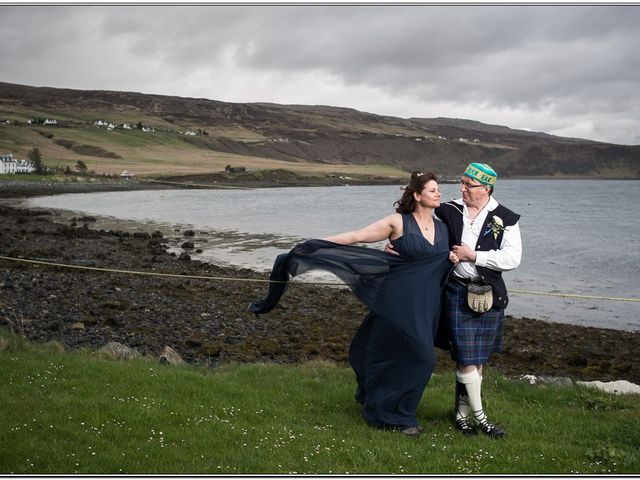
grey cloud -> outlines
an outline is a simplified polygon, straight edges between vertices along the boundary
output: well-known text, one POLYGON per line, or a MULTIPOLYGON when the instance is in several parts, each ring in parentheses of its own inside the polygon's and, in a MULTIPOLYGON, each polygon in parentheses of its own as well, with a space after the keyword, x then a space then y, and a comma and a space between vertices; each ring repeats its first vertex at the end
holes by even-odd
MULTIPOLYGON (((146 91, 145 79, 156 88, 176 88, 176 77, 206 75, 220 67, 223 59, 256 76, 284 77, 312 72, 326 72, 350 88, 376 88, 390 97, 407 94, 427 103, 482 104, 492 108, 517 108, 540 112, 550 108, 556 115, 577 116, 618 115, 626 121, 639 120, 640 108, 636 99, 640 75, 640 28, 640 8, 636 6, 573 6, 375 5, 165 6, 0 6, 0 66, 18 82, 33 84, 38 71, 45 85, 49 79, 77 78, 68 85, 77 88, 96 88, 95 83, 110 81, 129 90, 146 91), (125 71, 131 83, 113 73, 115 69, 125 71), (93 72, 81 71, 83 63, 93 67, 93 72), (101 71, 99 58, 111 72, 101 71)), ((224 100, 219 92, 211 92, 207 97, 224 100)), ((183 91, 160 91, 167 94, 190 95, 183 91)), ((311 85, 308 103, 316 103, 311 85)))
POLYGON ((638 77, 638 25, 640 21, 640 9, 631 7, 434 7, 423 7, 372 7, 365 10, 355 7, 318 8, 309 16, 307 7, 286 13, 278 10, 262 16, 263 22, 279 28, 256 31, 252 37, 256 47, 250 54, 238 55, 237 62, 252 67, 295 71, 311 68, 322 68, 353 84, 364 83, 389 89, 409 89, 431 95, 435 84, 440 98, 489 101, 498 105, 520 102, 532 106, 542 106, 552 96, 571 96, 582 89, 593 89, 594 82, 604 90, 626 78, 633 88, 638 77))

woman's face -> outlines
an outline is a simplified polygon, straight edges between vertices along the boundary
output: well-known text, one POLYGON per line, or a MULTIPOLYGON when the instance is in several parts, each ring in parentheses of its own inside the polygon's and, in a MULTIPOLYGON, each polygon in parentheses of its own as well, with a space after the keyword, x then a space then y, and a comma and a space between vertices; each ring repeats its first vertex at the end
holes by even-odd
POLYGON ((441 195, 438 184, 435 180, 429 180, 425 185, 420 194, 414 194, 414 199, 415 197, 417 203, 424 207, 432 208, 436 208, 440 206, 440 201, 441 195))

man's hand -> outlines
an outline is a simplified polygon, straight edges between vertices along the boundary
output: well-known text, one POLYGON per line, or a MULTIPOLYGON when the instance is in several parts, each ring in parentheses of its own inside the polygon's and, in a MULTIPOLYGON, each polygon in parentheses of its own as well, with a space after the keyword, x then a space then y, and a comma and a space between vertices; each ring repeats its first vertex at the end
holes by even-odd
POLYGON ((401 255, 393 249, 393 245, 389 242, 385 244, 384 250, 386 253, 398 256, 401 255))
POLYGON ((475 262, 476 258, 476 254, 474 250, 466 244, 461 245, 454 245, 452 248, 453 252, 458 256, 460 262, 475 262))

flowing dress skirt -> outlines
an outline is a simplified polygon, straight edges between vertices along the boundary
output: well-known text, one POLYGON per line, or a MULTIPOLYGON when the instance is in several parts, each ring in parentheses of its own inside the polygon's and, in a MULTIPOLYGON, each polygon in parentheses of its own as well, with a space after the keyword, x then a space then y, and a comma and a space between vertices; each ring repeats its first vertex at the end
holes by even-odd
POLYGON ((379 317, 374 313, 369 313, 364 319, 352 341, 349 351, 349 362, 356 374, 357 383, 356 400, 363 405, 362 414, 370 424, 380 427, 419 427, 416 415, 417 409, 435 366, 435 350, 418 344, 394 324, 379 317))
MULTIPOLYGON (((434 338, 439 324, 441 291, 452 269, 452 265, 448 260, 448 239, 446 229, 438 222, 436 246, 429 244, 420 233, 412 236, 407 234, 414 226, 406 224, 402 242, 393 243, 404 256, 394 256, 378 250, 356 246, 347 246, 321 240, 309 240, 297 245, 287 254, 278 255, 271 273, 268 297, 250 304, 249 310, 257 315, 266 313, 275 307, 286 290, 290 278, 313 269, 322 269, 333 273, 345 282, 357 297, 370 311, 358 330, 350 346, 349 358, 358 382, 356 398, 363 406, 363 415, 370 424, 382 427, 418 427, 416 411, 424 390, 435 366, 434 338), (412 243, 422 250, 419 256, 406 254, 412 251, 412 243)), ((405 221, 411 222, 412 216, 405 221)))

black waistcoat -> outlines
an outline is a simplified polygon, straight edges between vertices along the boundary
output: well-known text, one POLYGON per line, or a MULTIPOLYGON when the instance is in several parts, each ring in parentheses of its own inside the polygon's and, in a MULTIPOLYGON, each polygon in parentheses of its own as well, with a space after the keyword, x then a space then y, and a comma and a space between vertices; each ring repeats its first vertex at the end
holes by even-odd
MULTIPOLYGON (((521 216, 499 204, 493 211, 488 212, 477 243, 475 247, 475 251, 499 250, 505 232, 501 231, 495 239, 491 231, 492 219, 496 216, 501 218, 505 228, 515 225, 521 216)), ((463 231, 462 205, 452 202, 443 204, 435 210, 436 215, 444 222, 448 230, 449 236, 450 248, 454 245, 460 245, 463 231)), ((479 275, 484 282, 492 287, 494 298, 494 306, 505 308, 508 303, 508 296, 502 273, 485 267, 476 266, 479 275)))

